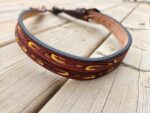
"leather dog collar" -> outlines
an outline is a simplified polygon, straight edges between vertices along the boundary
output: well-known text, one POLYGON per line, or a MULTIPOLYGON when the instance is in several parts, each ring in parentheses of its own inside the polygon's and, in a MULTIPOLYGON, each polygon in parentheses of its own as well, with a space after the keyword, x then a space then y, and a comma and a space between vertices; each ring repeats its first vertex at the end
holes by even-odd
POLYGON ((53 8, 50 10, 44 8, 40 9, 36 9, 32 8, 31 9, 23 11, 19 16, 18 22, 16 26, 16 32, 15 30, 16 39, 19 44, 19 45, 26 54, 36 62, 47 69, 51 71, 64 77, 81 80, 85 80, 94 79, 110 72, 116 68, 120 63, 126 54, 131 45, 132 41, 131 35, 129 33, 126 28, 125 28, 118 22, 114 19, 104 14, 103 14, 98 10, 94 8, 90 9, 64 10, 66 9, 53 8), (23 22, 23 20, 27 19, 28 18, 46 12, 50 12, 56 15, 62 12, 67 14, 78 19, 84 20, 85 21, 89 21, 89 18, 90 19, 95 22, 95 23, 104 25, 109 31, 115 35, 119 42, 121 46, 121 49, 114 53, 110 55, 98 58, 85 58, 73 55, 59 50, 47 45, 38 39, 27 30, 23 22))

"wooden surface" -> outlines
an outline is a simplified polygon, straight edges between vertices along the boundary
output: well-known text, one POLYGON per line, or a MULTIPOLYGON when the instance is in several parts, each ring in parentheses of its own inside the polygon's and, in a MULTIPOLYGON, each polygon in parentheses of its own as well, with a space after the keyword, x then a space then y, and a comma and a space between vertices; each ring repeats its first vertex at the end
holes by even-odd
MULTIPOLYGON (((131 2, 111 1, 84 0, 84 1, 67 0, 63 1, 57 0, 32 0, 28 1, 24 0, 0 0, 0 74, 0 113, 38 113, 36 112, 45 113, 150 113, 150 84, 149 80, 150 76, 150 24, 149 20, 150 16, 150 5, 147 3, 138 2, 138 3, 131 2), (63 78, 43 68, 34 62, 24 54, 15 41, 14 30, 17 18, 19 13, 30 6, 36 7, 41 6, 42 3, 48 7, 57 6, 69 8, 84 7, 95 7, 99 9, 104 13, 111 16, 121 22, 130 32, 133 38, 133 44, 127 55, 119 67, 111 73, 98 79, 89 81, 80 81, 63 78)), ((112 53, 119 49, 119 44, 113 35, 106 29, 102 26, 97 26, 85 23, 62 14, 58 17, 48 13, 44 15, 34 17, 25 21, 27 28, 36 36, 47 44, 64 51, 83 57, 101 57, 112 53)))

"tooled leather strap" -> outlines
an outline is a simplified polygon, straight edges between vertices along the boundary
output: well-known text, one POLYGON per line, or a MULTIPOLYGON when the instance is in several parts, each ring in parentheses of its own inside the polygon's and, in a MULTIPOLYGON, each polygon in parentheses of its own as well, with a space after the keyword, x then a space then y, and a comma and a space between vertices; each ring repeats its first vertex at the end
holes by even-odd
POLYGON ((101 12, 94 8, 90 9, 67 10, 55 8, 51 9, 53 10, 41 9, 32 9, 34 8, 27 10, 24 11, 20 14, 16 28, 16 39, 23 51, 31 58, 36 62, 47 69, 59 75, 69 78, 81 80, 87 80, 96 78, 106 74, 110 72, 116 68, 120 63, 126 54, 130 46, 131 46, 132 40, 131 36, 127 30, 118 22, 114 19, 106 15, 101 13, 101 12), (96 23, 104 25, 107 29, 108 29, 115 35, 119 42, 121 46, 121 49, 114 53, 110 55, 98 58, 85 58, 76 56, 56 49, 52 47, 47 45, 38 39, 29 32, 26 28, 23 22, 23 20, 36 15, 47 12, 47 11, 51 12, 56 15, 62 12, 79 19, 86 21, 90 20, 90 19, 96 23))

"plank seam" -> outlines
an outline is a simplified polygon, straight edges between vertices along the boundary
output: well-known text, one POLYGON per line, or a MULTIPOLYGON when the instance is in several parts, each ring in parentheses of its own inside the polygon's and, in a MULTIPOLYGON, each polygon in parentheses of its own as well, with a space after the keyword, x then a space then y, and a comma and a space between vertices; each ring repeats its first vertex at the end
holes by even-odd
MULTIPOLYGON (((57 88, 55 88, 55 91, 54 89, 52 93, 51 91, 51 97, 48 97, 48 95, 46 100, 43 101, 45 102, 40 103, 40 107, 35 109, 34 112, 37 113, 45 104, 46 103, 48 102, 50 98, 52 98, 55 94, 61 87, 57 86, 57 88)), ((51 86, 58 83, 56 82, 53 84, 52 84, 48 87, 42 92, 41 93, 41 94, 36 97, 25 106, 20 112, 21 113, 29 106, 31 105, 29 104, 32 104, 36 99, 37 101, 38 96, 39 97, 51 87, 53 87, 51 86)), ((51 81, 55 80, 59 79, 56 77, 51 81)), ((65 83, 64 81, 63 85, 65 83)))
MULTIPOLYGON (((122 61, 120 65, 128 67, 132 69, 144 72, 150 72, 149 70, 139 69, 140 66, 139 67, 135 67, 127 64, 128 63, 123 62, 122 61)), ((101 53, 103 52, 97 51, 95 52, 101 55, 105 56, 105 54, 101 53)), ((136 48, 140 50, 144 50, 136 47, 135 47, 136 48)), ((141 59, 140 57, 140 64, 141 64, 142 57, 141 59)), ((146 51, 145 49, 144 51, 146 51)))
POLYGON ((112 88, 114 84, 118 71, 119 66, 116 70, 115 76, 111 86, 109 90, 109 92, 103 105, 102 109, 100 113, 102 113, 104 109, 104 105, 105 106, 110 94, 112 90, 112 88))
POLYGON ((125 27, 128 29, 134 31, 146 30, 150 30, 150 29, 146 28, 141 28, 129 27, 125 27))
POLYGON ((90 113, 92 109, 92 107, 94 104, 100 93, 104 83, 106 80, 105 78, 99 90, 97 95, 94 100, 91 106, 90 105, 90 109, 88 113, 90 113))
POLYGON ((136 108, 136 113, 138 112, 139 99, 140 95, 139 97, 140 90, 139 87, 140 87, 139 83, 140 79, 140 71, 137 72, 139 72, 138 77, 138 82, 137 83, 138 87, 137 91, 138 89, 137 101, 136 105, 137 103, 136 108))
MULTIPOLYGON (((76 99, 76 100, 71 106, 67 113, 69 113, 69 112, 74 104, 78 99, 76 99)), ((63 108, 62 108, 57 112, 60 113, 63 108)), ((75 91, 78 87, 77 87, 73 90, 75 91)), ((79 96, 83 93, 81 92, 80 92, 79 96)), ((72 92, 69 97, 74 93, 72 92)), ((79 84, 76 86, 79 86, 80 82, 79 84)), ((87 88, 85 86, 85 88, 83 90, 87 88)), ((65 100, 64 103, 66 102, 65 100)), ((64 104, 63 103, 63 105, 64 105, 64 104)))

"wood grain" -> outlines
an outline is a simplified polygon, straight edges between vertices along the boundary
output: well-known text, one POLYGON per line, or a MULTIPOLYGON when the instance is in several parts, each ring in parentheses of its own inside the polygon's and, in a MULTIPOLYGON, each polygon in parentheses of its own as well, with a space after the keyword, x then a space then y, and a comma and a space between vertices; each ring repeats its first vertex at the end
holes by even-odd
POLYGON ((121 65, 118 69, 108 75, 96 80, 90 81, 82 82, 71 80, 69 80, 47 104, 40 112, 41 113, 55 112, 56 113, 77 113, 75 112, 82 113, 109 113, 110 111, 115 113, 118 109, 119 106, 120 108, 119 113, 131 111, 133 111, 130 113, 134 113, 136 110, 136 106, 138 90, 136 90, 138 87, 138 83, 137 85, 139 75, 138 71, 122 66, 121 65), (125 73, 128 72, 128 74, 125 73))
POLYGON ((150 13, 150 8, 149 4, 142 3, 144 4, 140 4, 137 8, 128 18, 129 19, 125 19, 127 20, 123 22, 125 23, 123 23, 126 27, 135 30, 133 29, 138 29, 136 30, 140 29, 142 30, 143 29, 150 29, 150 22, 149 21, 150 15, 149 11, 150 13))
POLYGON ((148 72, 140 72, 140 76, 138 86, 139 84, 139 90, 138 88, 139 92, 138 103, 137 109, 137 113, 145 113, 150 112, 149 105, 150 107, 150 100, 149 96, 150 92, 150 83, 149 79, 150 77, 150 73, 148 72))

